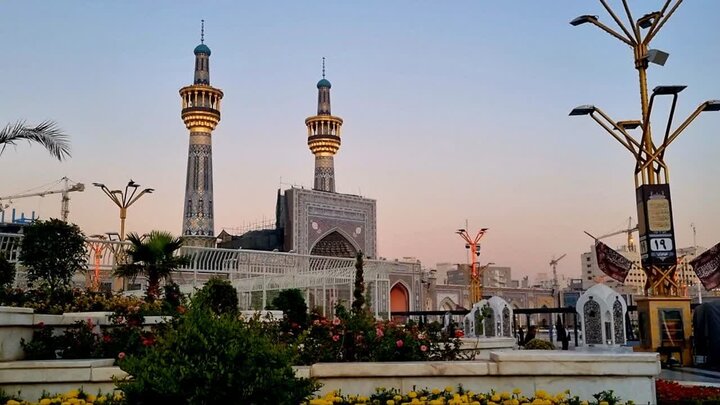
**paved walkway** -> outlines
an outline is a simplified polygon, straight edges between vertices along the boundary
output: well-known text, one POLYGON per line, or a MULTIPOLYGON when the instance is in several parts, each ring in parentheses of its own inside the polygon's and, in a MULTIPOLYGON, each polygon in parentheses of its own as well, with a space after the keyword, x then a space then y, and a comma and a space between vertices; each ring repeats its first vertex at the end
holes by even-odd
POLYGON ((661 371, 659 378, 667 380, 677 381, 682 384, 691 385, 700 385, 705 386, 720 387, 720 372, 716 371, 687 367, 677 368, 668 368, 661 371))

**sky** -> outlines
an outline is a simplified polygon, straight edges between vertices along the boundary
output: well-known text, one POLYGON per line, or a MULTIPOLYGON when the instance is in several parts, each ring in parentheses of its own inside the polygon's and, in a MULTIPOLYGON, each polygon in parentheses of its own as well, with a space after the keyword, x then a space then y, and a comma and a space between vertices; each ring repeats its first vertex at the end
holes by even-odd
MULTIPOLYGON (((327 57, 327 77, 332 83, 332 112, 344 119, 342 146, 335 159, 337 191, 377 199, 379 255, 387 258, 418 257, 427 268, 439 262, 465 263, 467 251, 454 230, 490 228, 483 240, 480 261, 513 267, 513 278, 549 271, 551 257, 566 254, 557 271, 569 277, 580 277, 580 256, 593 242, 583 231, 598 235, 625 229, 630 216, 636 219, 632 156, 588 117, 567 117, 571 108, 583 104, 596 104, 616 119, 640 119, 638 80, 630 48, 590 25, 573 27, 568 22, 581 14, 599 15, 607 24, 613 23, 598 1, 556 0, 475 1, 174 1, 3 2, 0 6, 0 83, 0 125, 21 120, 33 123, 52 118, 71 136, 72 158, 59 163, 38 145, 19 144, 0 155, 0 196, 38 189, 65 176, 89 186, 84 193, 71 193, 70 218, 89 235, 119 229, 118 208, 90 183, 101 182, 117 189, 131 179, 156 191, 129 208, 127 230, 142 233, 158 228, 180 234, 189 135, 180 118, 179 88, 193 83, 194 47, 199 43, 201 18, 206 20, 205 42, 211 49, 211 84, 223 90, 222 120, 213 135, 215 228, 234 227, 274 217, 276 190, 294 184, 312 188, 314 159, 306 144, 305 118, 315 113, 322 57, 327 57)), ((692 246, 694 223, 698 245, 709 247, 720 241, 720 161, 720 114, 703 113, 667 151, 678 246, 692 246)), ((651 44, 671 54, 666 65, 649 68, 649 85, 685 84, 675 116, 679 123, 704 100, 720 99, 718 27, 714 18, 720 11, 720 1, 685 1, 651 44)), ((59 216, 60 196, 15 200, 11 207, 46 218, 59 216)), ((661 7, 661 0, 632 2, 635 18, 661 7)), ((660 134, 668 113, 667 101, 657 103, 652 123, 660 134)), ((623 244, 623 235, 606 240, 612 246, 623 244)))

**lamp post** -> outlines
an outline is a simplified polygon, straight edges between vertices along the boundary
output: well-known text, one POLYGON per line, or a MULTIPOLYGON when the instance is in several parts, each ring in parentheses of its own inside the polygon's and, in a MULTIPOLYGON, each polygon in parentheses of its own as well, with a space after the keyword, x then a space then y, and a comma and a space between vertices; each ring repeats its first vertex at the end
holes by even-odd
POLYGON ((591 23, 632 48, 634 64, 639 76, 641 120, 615 121, 600 109, 592 105, 578 106, 570 112, 570 116, 589 115, 626 149, 632 154, 636 162, 634 173, 638 214, 642 265, 647 277, 645 288, 646 295, 661 296, 678 296, 678 285, 674 277, 677 267, 677 261, 669 185, 669 169, 664 159, 666 148, 704 111, 720 111, 720 100, 705 101, 677 127, 672 127, 678 95, 687 86, 657 86, 648 94, 647 71, 650 62, 663 66, 669 55, 664 52, 650 48, 650 43, 667 21, 677 9, 683 0, 666 0, 661 10, 646 14, 635 21, 626 0, 621 0, 629 25, 625 25, 618 16, 608 5, 606 0, 599 0, 622 32, 615 30, 600 22, 598 16, 584 15, 576 18, 569 23, 574 26, 591 23), (672 102, 662 142, 656 144, 652 136, 650 120, 655 97, 672 96, 672 102), (642 131, 638 141, 629 131, 638 128, 642 131))
POLYGON ((465 246, 470 252, 470 297, 471 305, 474 304, 482 299, 482 289, 481 272, 488 266, 482 267, 478 267, 477 259, 480 254, 480 246, 479 242, 486 232, 487 232, 488 228, 483 228, 479 231, 478 231, 474 238, 471 238, 466 229, 459 229, 455 232, 462 237, 466 244, 465 246))
POLYGON ((100 188, 120 209, 120 241, 124 241, 125 237, 125 220, 127 216, 127 209, 141 197, 146 194, 152 193, 155 190, 151 188, 146 188, 138 193, 137 192, 140 185, 131 180, 130 180, 126 186, 124 191, 118 189, 116 190, 111 190, 101 183, 93 183, 93 185, 100 188))

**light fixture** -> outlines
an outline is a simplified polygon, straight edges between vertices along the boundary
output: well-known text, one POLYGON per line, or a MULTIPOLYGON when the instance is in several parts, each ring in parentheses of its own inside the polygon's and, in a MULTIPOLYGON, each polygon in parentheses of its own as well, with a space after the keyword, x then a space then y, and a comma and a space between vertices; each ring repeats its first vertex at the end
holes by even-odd
POLYGON ((598 18, 598 16, 588 15, 583 15, 573 19, 570 23, 571 25, 576 26, 586 23, 590 22, 591 23, 597 22, 598 18))
POLYGON ((638 128, 642 124, 641 121, 637 120, 627 120, 623 121, 618 121, 616 126, 625 130, 630 130, 638 128))
POLYGON ((705 105, 702 111, 709 111, 707 112, 714 111, 720 111, 720 100, 710 100, 705 102, 705 105))
POLYGON ((688 86, 680 85, 666 85, 662 86, 658 86, 652 89, 653 95, 675 95, 679 93, 684 90, 688 86))
POLYGON ((669 56, 669 54, 663 51, 656 49, 649 49, 646 56, 647 61, 661 66, 664 66, 669 56))
POLYGON ((596 110, 595 106, 591 105, 583 105, 575 108, 571 111, 569 115, 572 116, 587 115, 592 114, 596 110))
POLYGON ((661 15, 659 11, 649 13, 640 18, 637 22, 640 27, 644 29, 650 28, 652 25, 655 19, 659 18, 661 15))

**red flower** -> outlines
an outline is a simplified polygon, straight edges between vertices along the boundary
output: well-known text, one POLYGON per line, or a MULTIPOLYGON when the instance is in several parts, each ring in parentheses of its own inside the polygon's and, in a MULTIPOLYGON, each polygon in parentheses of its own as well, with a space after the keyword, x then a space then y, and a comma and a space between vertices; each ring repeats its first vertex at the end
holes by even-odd
POLYGON ((336 325, 340 325, 341 322, 339 318, 335 318, 333 321, 333 325, 338 326, 336 325))
POLYGON ((155 342, 154 338, 150 337, 146 337, 142 339, 142 344, 145 346, 152 346, 155 342))
POLYGON ((290 326, 291 326, 291 328, 295 329, 299 328, 299 324, 298 324, 294 322, 292 322, 290 326))
POLYGON ((396 345, 398 348, 402 348, 404 344, 403 339, 402 341, 401 339, 396 341, 396 345))
POLYGON ((120 352, 118 355, 118 359, 123 360, 126 356, 127 355, 123 352, 120 352))
POLYGON ((464 337, 464 332, 462 330, 458 329, 456 330, 455 331, 455 336, 456 338, 460 338, 464 337))
POLYGON ((105 343, 109 343, 112 340, 110 335, 103 335, 103 340, 105 343))
POLYGON ((336 342, 339 341, 340 338, 339 335, 333 335, 332 338, 332 340, 336 342))
POLYGON ((181 305, 177 307, 177 311, 179 314, 183 314, 187 311, 186 310, 185 306, 181 305))

